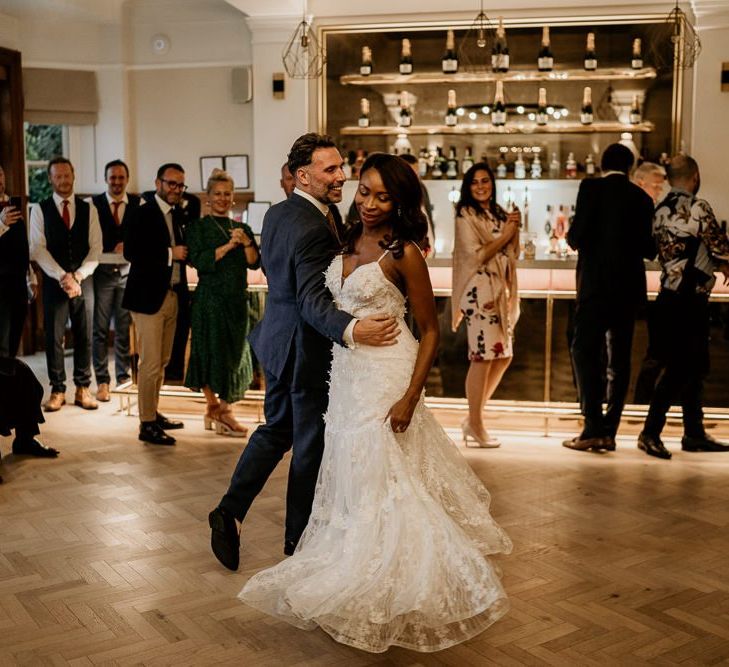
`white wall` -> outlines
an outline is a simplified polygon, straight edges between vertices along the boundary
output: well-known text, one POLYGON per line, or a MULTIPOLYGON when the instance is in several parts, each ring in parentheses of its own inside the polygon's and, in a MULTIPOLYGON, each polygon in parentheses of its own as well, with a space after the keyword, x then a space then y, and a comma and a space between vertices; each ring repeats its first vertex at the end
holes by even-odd
POLYGON ((702 185, 700 195, 711 204, 718 220, 729 220, 729 188, 727 180, 727 155, 729 155, 729 92, 722 92, 720 82, 722 62, 729 62, 729 21, 723 21, 716 27, 710 27, 700 30, 702 49, 696 68, 694 96, 692 154, 698 162, 701 172, 702 185))

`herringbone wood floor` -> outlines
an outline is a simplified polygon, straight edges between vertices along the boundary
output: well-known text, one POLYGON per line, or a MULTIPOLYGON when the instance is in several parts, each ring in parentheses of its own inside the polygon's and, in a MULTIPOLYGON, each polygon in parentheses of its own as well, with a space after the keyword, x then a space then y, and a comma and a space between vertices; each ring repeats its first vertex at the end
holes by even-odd
MULTIPOLYGON (((242 568, 237 574, 223 569, 209 552, 206 516, 224 490, 243 444, 202 430, 201 403, 168 399, 162 408, 186 419, 176 448, 152 448, 136 441, 136 419, 118 413, 114 402, 91 414, 70 405, 47 419, 43 438, 63 451, 58 461, 21 459, 8 455, 10 439, 2 440, 4 485, 0 486, 0 665, 254 665, 575 665, 716 664, 729 661, 729 454, 684 454, 671 439, 672 462, 652 460, 636 450, 633 436, 621 438, 617 453, 599 456, 562 449, 558 439, 525 434, 505 435, 501 450, 461 450, 494 496, 493 512, 516 543, 513 554, 500 560, 513 607, 507 617, 470 642, 436 654, 421 655, 397 648, 375 656, 338 645, 321 631, 304 632, 259 614, 238 602, 235 596, 250 574, 281 559, 285 464, 281 465, 254 505, 243 529, 242 568)), ((440 421, 453 429, 459 416, 442 412, 440 421)))

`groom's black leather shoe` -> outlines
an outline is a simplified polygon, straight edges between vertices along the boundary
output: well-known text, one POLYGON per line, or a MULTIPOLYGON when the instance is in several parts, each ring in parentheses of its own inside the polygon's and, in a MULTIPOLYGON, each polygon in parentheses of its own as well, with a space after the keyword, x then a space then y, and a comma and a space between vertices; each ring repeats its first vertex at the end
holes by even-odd
POLYGON ((209 524, 211 528, 211 547, 214 554, 221 563, 227 568, 234 571, 238 570, 239 564, 240 537, 237 528, 235 519, 223 508, 217 506, 209 515, 209 524))
POLYGON ((297 543, 292 540, 285 540, 284 547, 284 555, 289 556, 293 555, 297 545, 297 543))
POLYGON ((28 438, 22 439, 16 437, 12 444, 12 451, 14 455, 27 456, 32 456, 46 458, 55 458, 59 455, 59 451, 54 448, 50 447, 44 445, 34 438, 28 438))
POLYGON ((638 438, 638 448, 648 454, 648 455, 667 460, 672 458, 671 452, 666 449, 664 444, 659 437, 652 436, 642 431, 638 438))
POLYGON ((683 451, 694 452, 729 452, 729 445, 719 442, 712 437, 706 434, 703 436, 696 437, 690 436, 683 436, 681 443, 683 451))

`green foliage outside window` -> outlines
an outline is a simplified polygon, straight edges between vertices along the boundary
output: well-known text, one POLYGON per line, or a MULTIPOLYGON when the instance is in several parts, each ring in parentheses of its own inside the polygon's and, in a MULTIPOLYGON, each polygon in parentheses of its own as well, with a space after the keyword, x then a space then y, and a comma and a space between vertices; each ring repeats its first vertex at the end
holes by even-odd
POLYGON ((48 181, 46 167, 47 162, 55 157, 63 155, 63 125, 36 125, 25 123, 26 152, 26 162, 28 166, 28 194, 31 202, 38 202, 52 195, 52 189, 48 181))

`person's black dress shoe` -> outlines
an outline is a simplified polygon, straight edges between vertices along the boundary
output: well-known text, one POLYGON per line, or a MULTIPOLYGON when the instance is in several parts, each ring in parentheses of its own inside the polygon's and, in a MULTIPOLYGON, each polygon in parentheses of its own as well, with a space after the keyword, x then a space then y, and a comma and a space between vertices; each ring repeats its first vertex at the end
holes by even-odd
POLYGON ((40 457, 45 458, 56 458, 59 454, 59 450, 44 445, 34 438, 20 439, 16 437, 12 444, 12 451, 15 455, 40 457))
POLYGON ((648 454, 648 455, 667 460, 671 459, 672 455, 670 451, 667 450, 659 437, 655 437, 645 433, 641 433, 638 438, 638 448, 648 454))
POLYGON ((284 555, 289 556, 293 555, 297 545, 297 543, 292 540, 285 540, 284 547, 284 555))
POLYGON ((729 452, 729 445, 719 442, 709 435, 704 434, 702 437, 683 436, 681 443, 683 451, 692 452, 729 452))
POLYGON ((209 515, 209 524, 211 528, 211 548, 218 561, 228 569, 236 571, 239 565, 240 538, 235 519, 224 508, 216 507, 209 515))
POLYGON ((584 438, 577 436, 569 440, 566 440, 562 443, 564 447, 579 451, 596 450, 603 448, 603 438, 584 438))
POLYGON ((173 430, 180 429, 184 428, 184 423, 181 421, 171 420, 166 417, 160 413, 157 413, 156 419, 155 423, 163 430, 173 430))
POLYGON ((166 434, 156 422, 142 422, 140 425, 139 440, 152 444, 161 445, 175 445, 176 439, 166 434))
POLYGON ((599 448, 600 450, 611 452, 616 450, 616 442, 615 437, 611 436, 607 436, 603 438, 603 442, 599 448))

